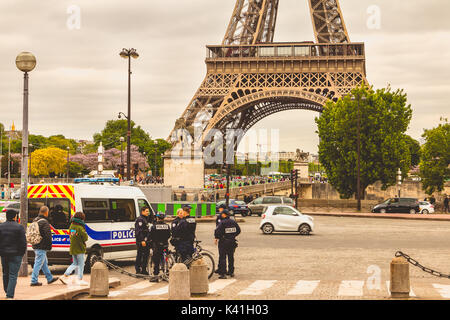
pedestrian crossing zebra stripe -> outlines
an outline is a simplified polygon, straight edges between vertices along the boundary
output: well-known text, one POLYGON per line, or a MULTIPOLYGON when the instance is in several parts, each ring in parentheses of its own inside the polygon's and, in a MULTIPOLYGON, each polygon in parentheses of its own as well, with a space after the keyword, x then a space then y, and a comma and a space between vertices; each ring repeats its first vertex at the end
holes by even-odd
POLYGON ((320 283, 320 280, 309 281, 301 280, 296 283, 296 284, 294 288, 287 293, 287 295, 311 295, 320 283))
MULTIPOLYGON (((109 297, 114 298, 133 292, 138 292, 146 289, 148 290, 138 296, 156 296, 168 294, 168 284, 151 290, 147 289, 154 286, 159 286, 155 283, 151 283, 148 281, 141 281, 118 290, 109 292, 109 297)), ((327 282, 316 280, 298 280, 285 295, 291 296, 313 295, 319 287, 327 287, 327 282)), ((365 281, 349 280, 342 280, 339 284, 337 296, 342 297, 364 297, 365 281)), ((256 296, 270 293, 270 288, 280 281, 274 280, 256 280, 236 294, 242 296, 256 296)), ((240 286, 244 281, 240 281, 236 279, 219 279, 210 283, 208 294, 214 294, 225 290, 234 285, 240 286)), ((450 299, 450 285, 436 284, 431 284, 437 294, 443 298, 450 299)), ((386 291, 390 296, 390 281, 386 281, 386 291)), ((411 287, 410 292, 412 298, 417 296, 411 287)))
POLYGON ((258 280, 254 282, 250 285, 250 286, 238 293, 238 295, 260 295, 267 289, 268 289, 274 285, 277 281, 278 280, 258 280))
POLYGON ((364 281, 349 280, 346 280, 342 281, 339 287, 338 296, 361 296, 363 295, 364 281))

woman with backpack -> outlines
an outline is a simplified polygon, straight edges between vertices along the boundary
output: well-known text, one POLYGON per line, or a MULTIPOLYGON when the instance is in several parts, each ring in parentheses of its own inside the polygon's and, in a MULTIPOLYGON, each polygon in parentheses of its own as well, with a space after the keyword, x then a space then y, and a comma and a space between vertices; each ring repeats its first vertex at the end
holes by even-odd
POLYGON ((77 270, 78 280, 74 283, 77 285, 88 285, 87 282, 82 280, 83 276, 84 266, 85 262, 86 244, 88 240, 88 236, 85 227, 85 215, 81 212, 77 212, 73 217, 69 228, 70 232, 70 253, 72 256, 73 262, 67 269, 62 277, 60 277, 60 281, 67 285, 69 277, 73 271, 77 270))

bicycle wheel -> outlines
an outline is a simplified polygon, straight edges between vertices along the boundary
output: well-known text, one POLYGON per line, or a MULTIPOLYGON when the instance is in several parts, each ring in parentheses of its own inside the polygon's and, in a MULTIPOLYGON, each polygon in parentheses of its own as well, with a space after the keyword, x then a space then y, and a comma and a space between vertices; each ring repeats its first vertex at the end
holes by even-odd
POLYGON ((208 278, 210 278, 213 276, 215 269, 215 262, 213 256, 208 252, 203 251, 200 253, 202 256, 203 260, 206 264, 208 269, 208 278))

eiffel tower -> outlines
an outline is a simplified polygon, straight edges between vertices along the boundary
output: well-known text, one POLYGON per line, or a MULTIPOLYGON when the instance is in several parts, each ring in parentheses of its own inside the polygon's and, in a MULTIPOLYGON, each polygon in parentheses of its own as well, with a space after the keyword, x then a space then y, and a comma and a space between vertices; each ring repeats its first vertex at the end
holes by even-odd
POLYGON ((322 112, 324 104, 329 100, 336 100, 350 92, 352 88, 367 82, 366 75, 364 43, 351 43, 338 0, 308 0, 315 38, 315 42, 311 41, 281 43, 273 42, 277 16, 279 0, 237 0, 224 38, 221 45, 208 45, 206 60, 207 72, 204 80, 180 118, 176 122, 168 140, 174 145, 187 142, 186 136, 194 136, 194 132, 199 126, 199 119, 205 119, 200 126, 202 141, 209 132, 214 129, 223 132, 231 128, 239 128, 246 132, 259 121, 275 113, 288 110, 301 109, 322 112))

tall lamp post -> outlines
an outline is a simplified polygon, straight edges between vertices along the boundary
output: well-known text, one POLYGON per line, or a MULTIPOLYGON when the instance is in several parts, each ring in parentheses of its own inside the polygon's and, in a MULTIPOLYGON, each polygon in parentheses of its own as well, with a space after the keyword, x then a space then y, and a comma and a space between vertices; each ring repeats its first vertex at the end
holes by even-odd
POLYGON ((361 209, 361 185, 360 178, 361 172, 360 168, 361 148, 361 123, 360 106, 360 102, 361 100, 365 101, 367 97, 363 96, 362 97, 358 94, 355 96, 350 97, 352 101, 357 101, 357 193, 356 191, 357 199, 357 209, 360 213, 361 209))
MULTIPOLYGON (((26 231, 28 219, 28 203, 27 199, 28 179, 28 96, 29 92, 28 87, 28 72, 30 72, 36 67, 36 59, 34 55, 28 52, 21 52, 16 58, 16 65, 18 69, 24 73, 24 82, 23 105, 23 117, 22 140, 22 162, 21 173, 20 216, 20 222, 26 231)), ((28 277, 28 271, 27 252, 25 251, 19 273, 19 277, 28 277)))
POLYGON ((65 149, 67 149, 67 169, 66 178, 68 184, 69 182, 69 160, 70 152, 70 148, 69 146, 65 149))
POLYGON ((130 181, 131 179, 131 122, 131 73, 132 75, 131 68, 131 58, 138 59, 139 55, 134 48, 129 49, 123 48, 121 52, 120 51, 120 56, 125 59, 128 59, 128 116, 126 117, 128 121, 127 140, 127 180, 130 181))
POLYGON ((125 139, 123 138, 125 137, 120 137, 121 147, 121 162, 120 173, 122 177, 123 180, 124 171, 123 150, 123 143, 125 139))

